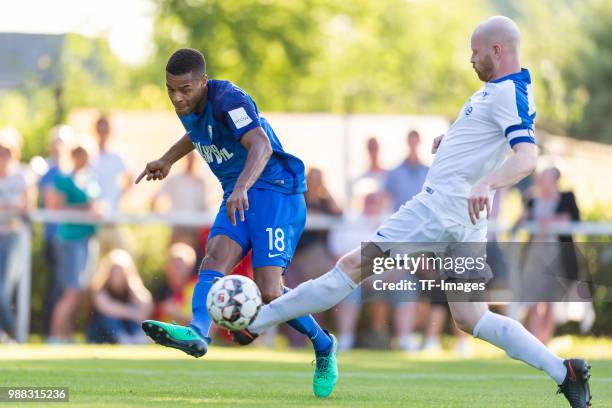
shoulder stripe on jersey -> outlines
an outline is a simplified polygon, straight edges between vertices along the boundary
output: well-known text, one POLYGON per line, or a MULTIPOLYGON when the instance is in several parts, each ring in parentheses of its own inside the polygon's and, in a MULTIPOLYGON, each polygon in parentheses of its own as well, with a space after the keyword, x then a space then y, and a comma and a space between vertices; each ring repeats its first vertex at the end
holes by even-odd
POLYGON ((518 114, 521 119, 521 125, 532 127, 533 125, 536 114, 535 111, 531 116, 529 113, 529 107, 527 85, 525 82, 521 81, 513 80, 515 91, 517 110, 518 114))
POLYGON ((505 131, 505 135, 507 138, 509 134, 518 130, 529 130, 533 131, 533 129, 531 125, 520 124, 518 125, 514 125, 507 127, 505 131))
POLYGON ((528 137, 533 137, 535 138, 533 131, 530 129, 518 129, 508 133, 506 136, 509 141, 517 137, 527 136, 528 137))
POLYGON ((530 136, 523 136, 519 137, 512 138, 509 142, 511 148, 512 147, 517 144, 520 143, 528 143, 535 144, 535 138, 530 136))

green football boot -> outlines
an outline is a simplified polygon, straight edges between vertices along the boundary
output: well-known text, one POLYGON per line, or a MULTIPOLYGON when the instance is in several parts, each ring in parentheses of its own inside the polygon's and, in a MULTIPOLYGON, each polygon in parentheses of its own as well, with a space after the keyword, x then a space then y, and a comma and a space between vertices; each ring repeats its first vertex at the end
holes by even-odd
POLYGON ((210 340, 202 337, 193 329, 189 327, 152 320, 147 320, 142 323, 142 329, 154 342, 163 346, 175 348, 180 350, 194 357, 200 357, 206 354, 210 340))
POLYGON ((334 389, 339 375, 336 356, 338 344, 334 335, 326 331, 324 332, 328 334, 332 341, 332 345, 330 349, 327 353, 316 353, 316 361, 315 370, 313 378, 313 391, 316 397, 324 398, 329 396, 334 389))

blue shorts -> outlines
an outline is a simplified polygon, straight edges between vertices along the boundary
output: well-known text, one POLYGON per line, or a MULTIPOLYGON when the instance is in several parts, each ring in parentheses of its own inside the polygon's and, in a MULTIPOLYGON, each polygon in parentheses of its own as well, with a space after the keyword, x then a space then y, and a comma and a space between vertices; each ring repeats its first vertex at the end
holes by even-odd
POLYGON ((256 188, 252 188, 248 191, 249 209, 245 213, 245 222, 240 221, 239 213, 236 212, 236 226, 232 225, 227 215, 225 198, 223 201, 210 232, 209 239, 218 235, 226 235, 242 247, 244 257, 251 248, 253 268, 268 266, 275 266, 286 268, 290 263, 305 226, 306 218, 306 206, 303 194, 286 194, 272 190, 256 188))

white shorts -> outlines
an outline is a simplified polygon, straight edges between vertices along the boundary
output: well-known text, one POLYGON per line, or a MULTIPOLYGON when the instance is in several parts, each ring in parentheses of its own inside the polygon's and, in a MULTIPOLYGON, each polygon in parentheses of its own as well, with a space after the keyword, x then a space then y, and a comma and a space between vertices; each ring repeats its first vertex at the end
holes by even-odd
POLYGON ((437 214, 431 209, 416 198, 408 201, 393 214, 384 221, 372 238, 370 242, 400 242, 404 243, 435 242, 486 242, 487 231, 486 227, 475 227, 465 226, 449 219, 445 219, 441 214, 437 214))
MULTIPOLYGON (((475 257, 486 256, 487 226, 466 226, 449 219, 445 219, 419 200, 413 199, 404 204, 398 211, 385 220, 369 241, 391 256, 424 252, 432 252, 442 256, 456 258, 475 257), (464 245, 461 243, 474 243, 464 245)), ((439 276, 443 279, 460 276, 464 278, 484 279, 489 280, 492 276, 490 267, 486 266, 483 270, 470 269, 471 271, 454 274, 450 271, 439 271, 439 276)))

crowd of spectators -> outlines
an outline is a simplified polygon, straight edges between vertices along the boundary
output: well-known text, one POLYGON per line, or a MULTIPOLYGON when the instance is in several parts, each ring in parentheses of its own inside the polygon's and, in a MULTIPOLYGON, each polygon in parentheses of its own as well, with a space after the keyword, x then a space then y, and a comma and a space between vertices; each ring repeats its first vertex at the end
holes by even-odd
MULTIPOLYGON (((43 332, 48 343, 74 342, 76 330, 85 333, 87 341, 97 343, 143 344, 147 341, 139 327, 139 321, 149 318, 186 324, 191 320, 191 297, 209 228, 173 226, 157 287, 147 288, 117 226, 110 224, 94 225, 90 223, 62 222, 43 225, 43 251, 49 275, 43 310, 43 332), (85 310, 85 326, 76 328, 77 314, 85 310)), ((0 208, 6 216, 0 217, 0 342, 11 342, 15 336, 14 291, 14 271, 18 270, 20 220, 35 206, 48 210, 73 210, 95 217, 115 214, 120 211, 122 199, 132 183, 132 176, 122 152, 111 148, 112 127, 108 117, 100 116, 94 125, 95 140, 75 134, 68 125, 57 126, 51 131, 47 158, 39 174, 20 162, 21 138, 16 130, 8 128, 0 130, 0 208)), ((316 278, 331 268, 340 256, 373 236, 382 221, 421 190, 428 171, 418 154, 421 137, 418 131, 410 130, 406 136, 406 157, 396 167, 388 170, 381 165, 379 140, 373 135, 366 142, 368 161, 362 174, 350 181, 348 202, 357 203, 358 211, 347 211, 329 192, 322 169, 310 168, 307 175, 308 189, 305 198, 309 215, 325 215, 341 219, 330 229, 305 230, 286 278, 286 285, 292 287, 305 280, 316 278)), ((385 348, 394 347, 407 351, 441 349, 441 333, 447 328, 448 309, 444 300, 430 298, 417 292, 409 295, 380 297, 359 288, 331 312, 317 317, 334 326, 339 336, 340 350, 354 347, 385 348)), ((198 159, 193 152, 184 159, 184 169, 176 169, 160 186, 147 206, 152 211, 196 216, 208 211, 205 181, 197 172, 198 159)), ((579 213, 573 193, 559 191, 558 182, 561 175, 557 168, 548 168, 538 173, 534 187, 523 188, 525 207, 521 221, 535 221, 546 227, 554 223, 579 220, 579 213)), ((536 302, 528 306, 526 324, 543 342, 551 339, 555 328, 554 310, 550 303, 536 302)), ((504 261, 494 234, 489 236, 489 251, 500 277, 507 276, 504 261)), ((456 348, 460 354, 469 354, 466 336, 452 327, 448 331, 457 335, 456 348)), ((531 237, 535 240, 571 242, 571 237, 546 234, 531 237)), ((390 281, 416 278, 406 272, 392 271, 383 278, 390 281)), ((248 276, 252 273, 248 256, 234 271, 248 276)), ((496 195, 492 220, 497 216, 503 191, 496 195)), ((289 338, 297 346, 301 338, 289 338)))

